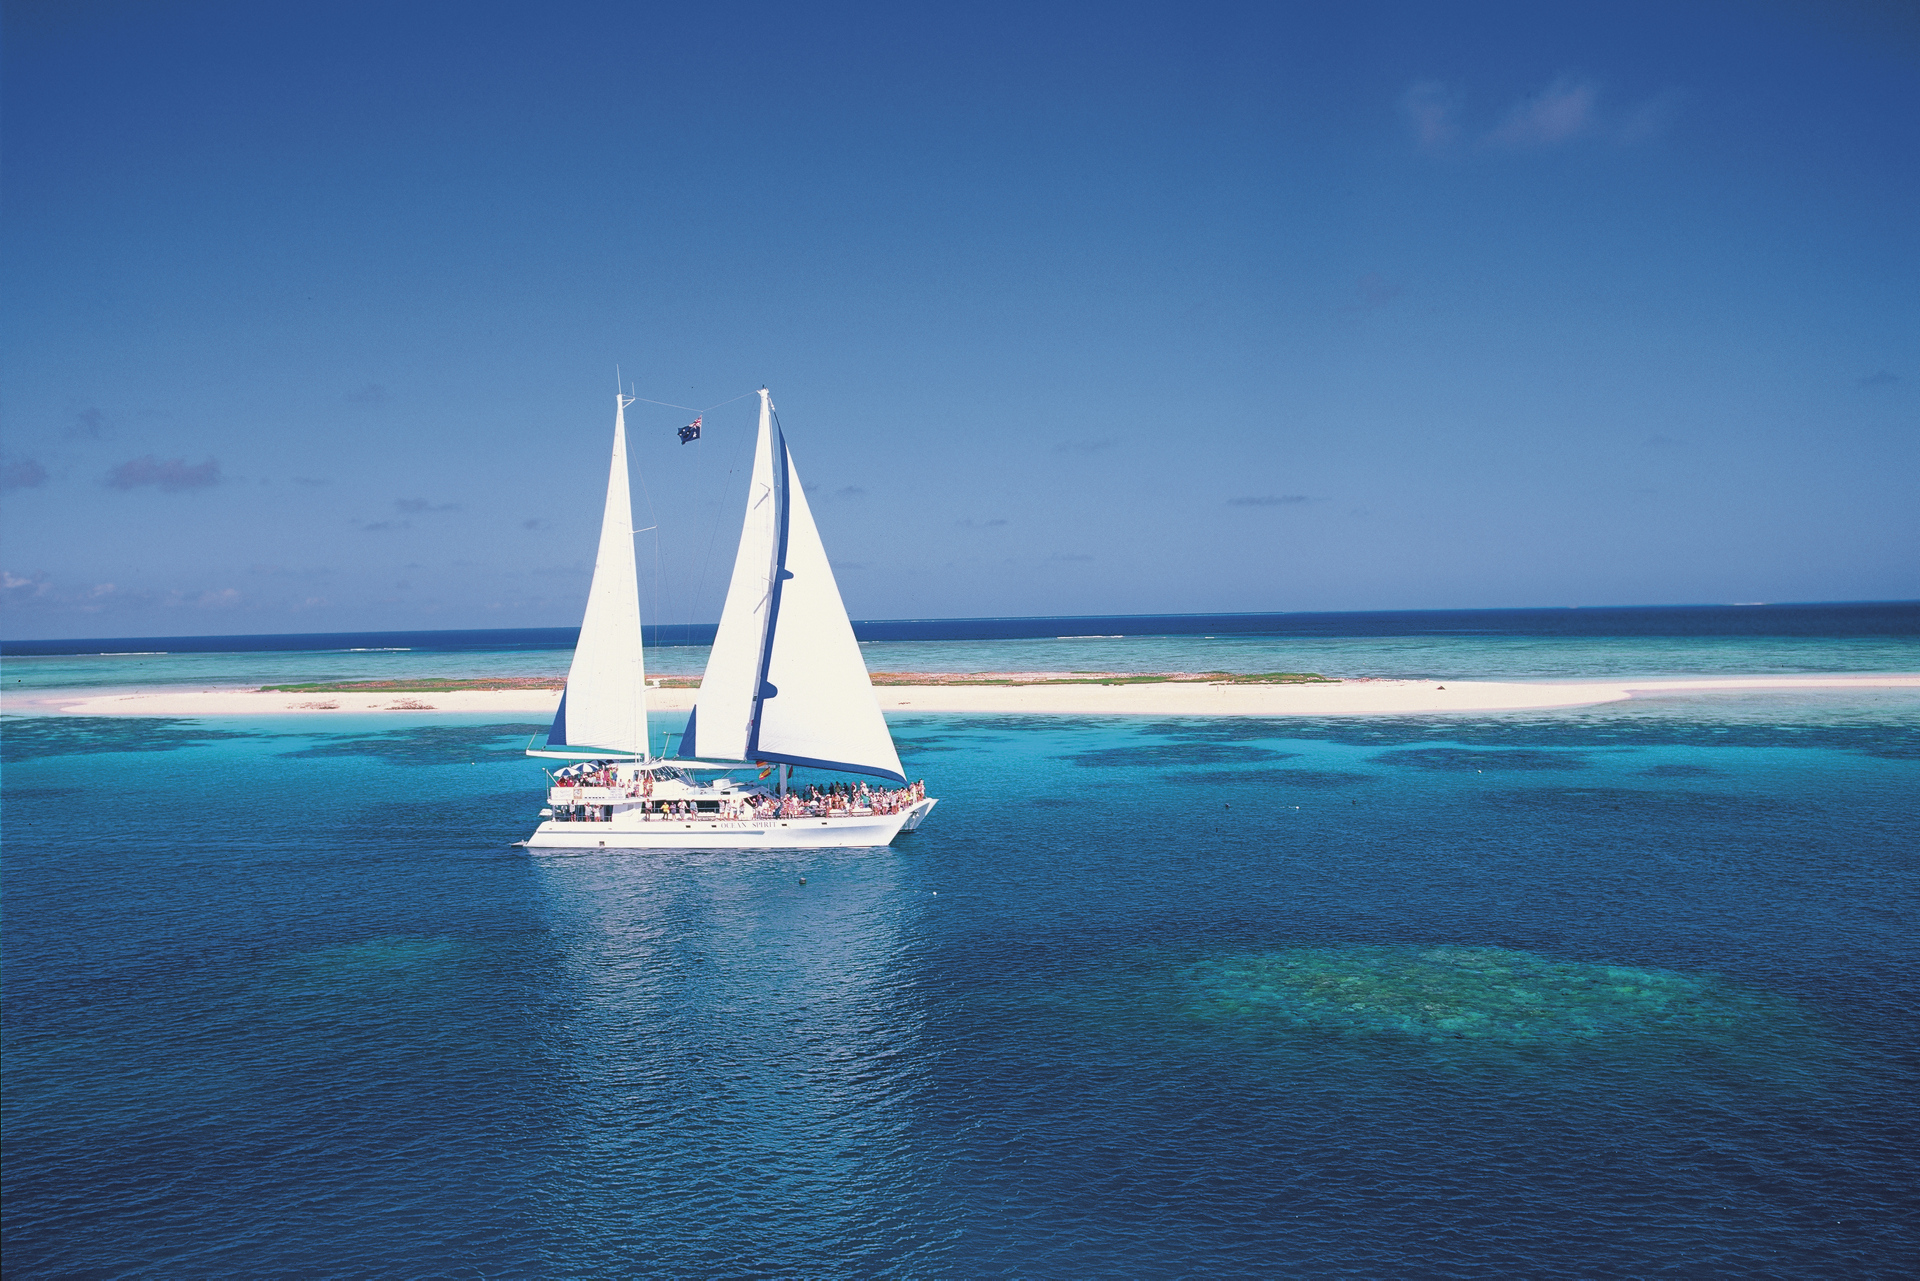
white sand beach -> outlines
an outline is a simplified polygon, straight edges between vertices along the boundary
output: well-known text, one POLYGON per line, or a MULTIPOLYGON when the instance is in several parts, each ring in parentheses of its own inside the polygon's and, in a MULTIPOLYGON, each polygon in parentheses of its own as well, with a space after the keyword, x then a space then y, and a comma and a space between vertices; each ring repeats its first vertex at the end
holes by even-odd
MULTIPOLYGON (((887 711, 1014 714, 1193 716, 1318 716, 1467 713, 1577 707, 1666 694, 1754 691, 1920 689, 1920 673, 1723 677, 1688 679, 1507 682, 1356 679, 1314 684, 1241 684, 1229 683, 890 685, 876 688, 881 707, 887 711)), ((152 688, 111 691, 40 691, 28 698, 9 699, 8 711, 93 716, 201 717, 393 713, 417 716, 431 713, 552 716, 559 699, 559 689, 456 690, 426 693, 362 692, 296 693, 233 689, 152 688)), ((696 690, 685 687, 651 690, 650 710, 664 714, 690 710, 696 690)))

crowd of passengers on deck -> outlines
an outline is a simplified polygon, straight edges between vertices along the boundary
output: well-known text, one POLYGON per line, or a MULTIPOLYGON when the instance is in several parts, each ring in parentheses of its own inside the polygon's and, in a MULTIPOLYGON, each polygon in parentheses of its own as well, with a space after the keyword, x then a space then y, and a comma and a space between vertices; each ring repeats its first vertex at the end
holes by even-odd
MULTIPOLYGON (((746 793, 722 797, 716 801, 654 800, 645 794, 651 790, 639 784, 627 789, 629 796, 642 798, 641 819, 649 821, 691 821, 697 819, 739 821, 762 819, 819 818, 897 814, 925 799, 924 779, 899 788, 875 788, 865 784, 834 783, 823 788, 815 784, 786 794, 746 793)), ((557 821, 611 821, 613 806, 601 804, 563 805, 553 813, 557 821)), ((607 776, 604 772, 581 779, 582 786, 618 787, 610 778, 605 782, 588 781, 607 776)))

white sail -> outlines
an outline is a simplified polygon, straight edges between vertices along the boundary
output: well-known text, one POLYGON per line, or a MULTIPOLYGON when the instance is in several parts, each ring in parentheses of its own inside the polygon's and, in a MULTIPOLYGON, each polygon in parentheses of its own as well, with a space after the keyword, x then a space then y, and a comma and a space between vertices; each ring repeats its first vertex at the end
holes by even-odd
POLYGON ((613 450, 599 545, 586 610, 561 702, 548 738, 548 747, 568 746, 643 756, 647 751, 644 664, 624 425, 625 397, 617 396, 613 450))
POLYGON ((678 749, 681 756, 723 760, 746 760, 763 664, 773 576, 777 570, 780 496, 774 481, 770 400, 762 389, 758 434, 743 528, 727 597, 698 695, 678 749))
POLYGON ((791 457, 783 447, 786 465, 787 528, 759 714, 748 753, 755 758, 876 775, 904 781, 904 774, 791 457))
POLYGON ((681 750, 683 756, 720 760, 761 760, 869 774, 904 781, 904 774, 782 432, 771 421, 771 406, 763 389, 761 426, 743 539, 715 643, 681 750))

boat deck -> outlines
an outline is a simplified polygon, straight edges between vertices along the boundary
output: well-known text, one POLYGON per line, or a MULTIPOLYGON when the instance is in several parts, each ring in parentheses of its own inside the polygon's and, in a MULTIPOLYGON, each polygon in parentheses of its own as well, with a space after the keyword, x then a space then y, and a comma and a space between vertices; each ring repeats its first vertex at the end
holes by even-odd
POLYGON ((810 816, 743 818, 651 814, 616 810, 610 819, 547 819, 524 844, 526 848, 555 850, 636 849, 741 849, 761 847, 836 847, 867 848, 887 846, 901 831, 914 831, 938 801, 928 797, 895 814, 851 813, 810 816))

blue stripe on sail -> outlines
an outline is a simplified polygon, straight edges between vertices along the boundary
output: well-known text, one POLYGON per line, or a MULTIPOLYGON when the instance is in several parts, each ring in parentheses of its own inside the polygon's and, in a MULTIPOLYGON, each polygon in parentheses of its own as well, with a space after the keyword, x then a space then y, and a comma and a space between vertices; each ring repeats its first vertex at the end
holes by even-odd
POLYGON ((566 733, 566 694, 565 688, 546 742, 549 747, 569 745, 566 733))
POLYGON ((746 752, 747 759, 770 759, 758 750, 762 704, 766 698, 776 696, 778 691, 767 682, 776 631, 784 581, 794 576, 786 567, 790 524, 789 463, 786 442, 776 416, 774 429, 775 445, 775 476, 777 543, 776 569, 769 589, 768 612, 746 752))
POLYGON ((839 762, 803 757, 762 752, 751 754, 758 760, 874 776, 902 783, 906 781, 903 774, 879 767, 846 762, 839 762))
POLYGON ((697 759, 696 732, 697 705, 690 713, 681 736, 681 743, 677 754, 682 758, 697 759))

